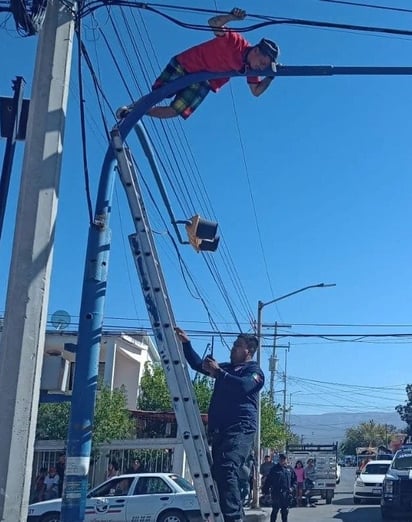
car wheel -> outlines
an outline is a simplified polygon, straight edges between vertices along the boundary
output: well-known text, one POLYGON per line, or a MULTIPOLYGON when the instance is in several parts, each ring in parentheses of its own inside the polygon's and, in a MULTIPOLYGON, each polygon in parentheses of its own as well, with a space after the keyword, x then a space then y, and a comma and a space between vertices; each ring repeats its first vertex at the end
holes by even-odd
POLYGON ((56 512, 54 513, 50 513, 43 515, 40 519, 39 518, 40 522, 60 522, 60 513, 56 512))
POLYGON ((170 509, 172 510, 167 510, 161 513, 157 518, 157 522, 187 522, 186 516, 185 516, 184 512, 174 509, 170 509))
POLYGON ((361 504, 361 499, 357 497, 353 497, 353 503, 357 505, 361 504))

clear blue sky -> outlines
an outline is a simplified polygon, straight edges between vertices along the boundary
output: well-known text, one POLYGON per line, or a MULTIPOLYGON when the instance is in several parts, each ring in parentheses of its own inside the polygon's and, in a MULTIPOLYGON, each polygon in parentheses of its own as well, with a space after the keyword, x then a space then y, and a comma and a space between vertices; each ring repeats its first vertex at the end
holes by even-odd
MULTIPOLYGON (((267 301, 314 283, 337 283, 335 288, 310 290, 263 309, 264 324, 279 322, 293 326, 279 332, 295 334, 320 334, 326 338, 285 338, 278 342, 291 344, 288 361, 288 395, 292 393, 295 413, 319 413, 331 411, 390 411, 405 398, 403 385, 412 382, 410 338, 361 338, 362 334, 412 333, 411 214, 411 146, 412 124, 411 77, 325 77, 317 78, 278 78, 260 99, 252 98, 243 78, 234 79, 216 95, 212 94, 187 122, 166 123, 171 149, 158 122, 145 121, 165 164, 174 152, 183 171, 167 166, 168 174, 201 186, 181 208, 168 182, 168 191, 177 219, 189 218, 191 206, 205 217, 217 219, 223 240, 218 253, 210 255, 235 314, 231 314, 201 255, 186 246, 179 249, 214 320, 223 331, 237 332, 234 315, 245 331, 251 331, 250 316, 256 317, 258 300, 267 301), (337 334, 359 334, 358 342, 328 337, 337 334), (197 203, 207 196, 209 212, 197 203), (184 130, 188 145, 176 140, 184 130), (345 386, 319 384, 313 381, 339 383, 345 386)), ((120 10, 114 6, 110 14, 126 45, 134 74, 133 78, 113 30, 110 16, 103 9, 83 20, 83 38, 112 109, 131 100, 108 53, 102 33, 109 39, 134 98, 140 97, 137 85, 146 93, 145 68, 151 82, 172 55, 209 37, 208 33, 184 29, 151 13, 123 10, 137 45, 130 38, 120 10), (136 47, 141 54, 142 64, 136 58, 136 47)), ((82 163, 78 110, 77 53, 75 49, 70 97, 49 313, 63 308, 71 314, 75 327, 78 320, 88 223, 82 163)), ((252 43, 267 35, 281 46, 281 63, 288 65, 384 65, 411 66, 412 38, 285 25, 272 26, 245 34, 252 43)), ((117 183, 112 218, 113 238, 105 325, 138 328, 148 326, 147 316, 126 238, 133 230, 121 185, 117 183)), ((290 0, 268 4, 246 1, 240 6, 256 14, 410 29, 412 14, 345 6, 313 0, 290 0)), ((146 199, 178 325, 189 330, 211 331, 206 308, 187 289, 175 252, 152 201, 146 199)), ((26 97, 30 92, 37 37, 21 38, 15 32, 12 20, 7 20, 0 31, 2 55, 1 96, 11 95, 11 79, 20 74, 27 80, 26 97)), ((88 71, 84 69, 85 93, 88 128, 88 153, 93 203, 102 161, 107 146, 88 71)), ((19 143, 1 248, 0 309, 4 309, 22 149, 19 143)), ((131 139, 131 147, 163 217, 169 222, 152 176, 137 143, 131 139)), ((209 15, 170 11, 166 13, 192 23, 205 23, 209 15)), ((216 9, 215 2, 194 0, 180 5, 216 9)), ((221 360, 227 358, 227 349, 215 338, 215 356, 221 360)), ((194 345, 202 352, 211 336, 194 336, 194 345)), ((267 359, 271 348, 264 348, 263 365, 269 383, 267 359)), ((218 9, 229 10, 234 6, 227 0, 218 2, 218 9)), ((284 370, 284 349, 280 350, 279 372, 284 370)), ((106 115, 111 127, 115 122, 106 107, 106 115)), ((409 2, 398 0, 397 7, 409 7, 409 2)), ((241 26, 253 24, 257 20, 247 19, 241 26)), ((278 376, 276 390, 283 388, 278 376)))

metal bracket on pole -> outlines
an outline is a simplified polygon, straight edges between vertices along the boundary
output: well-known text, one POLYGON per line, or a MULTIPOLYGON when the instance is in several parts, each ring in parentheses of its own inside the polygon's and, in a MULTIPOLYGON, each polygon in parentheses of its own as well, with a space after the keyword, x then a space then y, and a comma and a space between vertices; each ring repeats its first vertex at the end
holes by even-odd
POLYGON ((25 82, 22 77, 17 77, 13 82, 13 86, 14 94, 13 98, 0 97, 0 113, 1 135, 7 139, 0 180, 0 238, 1 238, 8 194, 14 157, 15 148, 17 140, 25 138, 29 103, 27 99, 23 101, 23 95, 25 82))

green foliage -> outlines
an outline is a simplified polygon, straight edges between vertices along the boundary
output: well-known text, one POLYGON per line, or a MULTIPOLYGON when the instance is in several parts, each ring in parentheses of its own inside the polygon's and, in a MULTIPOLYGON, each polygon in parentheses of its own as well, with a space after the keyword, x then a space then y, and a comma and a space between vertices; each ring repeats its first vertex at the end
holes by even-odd
POLYGON ((127 407, 126 391, 124 387, 112 391, 106 386, 102 386, 98 394, 96 402, 94 426, 92 443, 95 446, 102 443, 117 439, 124 439, 131 438, 134 433, 134 424, 127 407))
POLYGON ((356 447, 369 447, 367 446, 376 447, 382 445, 387 446, 390 440, 392 434, 396 432, 396 427, 392 425, 382 424, 375 423, 372 419, 367 422, 363 422, 358 425, 347 429, 345 434, 345 438, 341 444, 340 449, 341 453, 348 455, 356 455, 356 447))
POLYGON ((408 384, 406 387, 407 400, 406 400, 404 405, 399 405, 394 408, 400 416, 401 420, 406 423, 407 427, 406 431, 407 435, 412 436, 412 385, 408 384))
MULTIPOLYGON (((141 380, 139 397, 138 398, 138 408, 144 411, 172 411, 171 399, 164 371, 161 365, 149 362, 145 364, 144 372, 141 380)), ((194 382, 194 390, 198 402, 199 408, 202 413, 206 413, 209 406, 211 396, 213 391, 214 380, 204 375, 200 375, 194 382)))
POLYGON ((140 390, 138 400, 138 409, 146 411, 172 411, 170 393, 168 389, 164 371, 161 365, 148 362, 145 365, 143 374, 140 385, 140 390))
POLYGON ((284 445, 288 437, 288 434, 279 417, 278 412, 278 408, 271 399, 269 393, 263 392, 261 396, 261 447, 270 448, 280 450, 284 445))
MULTIPOLYGON (((134 433, 134 423, 127 409, 126 396, 124 388, 111 391, 107 386, 102 385, 97 395, 95 413, 92 444, 95 449, 98 444, 116 439, 129 438, 133 437, 134 433)), ((70 403, 60 403, 40 404, 37 422, 36 438, 40 440, 66 440, 69 422, 70 410, 70 403)))
POLYGON ((201 413, 207 413, 211 397, 213 391, 214 383, 213 379, 204 375, 200 375, 194 382, 194 389, 197 400, 199 407, 201 413))
POLYGON ((43 440, 66 440, 68 428, 70 412, 70 405, 69 401, 64 403, 48 403, 40 404, 38 414, 36 432, 36 439, 43 440))

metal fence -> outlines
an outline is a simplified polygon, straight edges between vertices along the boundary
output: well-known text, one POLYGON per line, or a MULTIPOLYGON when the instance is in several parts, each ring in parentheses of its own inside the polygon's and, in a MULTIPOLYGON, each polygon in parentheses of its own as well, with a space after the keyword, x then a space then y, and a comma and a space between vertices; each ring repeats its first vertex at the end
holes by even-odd
MULTIPOLYGON (((122 440, 114 441, 110 444, 100 446, 97 454, 91 462, 89 473, 89 487, 92 488, 105 480, 108 466, 110 462, 115 462, 119 469, 119 473, 125 473, 131 467, 134 460, 138 459, 141 463, 145 472, 173 472, 187 477, 187 470, 182 442, 174 437, 165 439, 146 439, 122 440)), ((49 468, 56 465, 60 455, 65 452, 65 441, 37 441, 35 445, 32 478, 32 490, 35 483, 35 479, 41 467, 49 468)))

